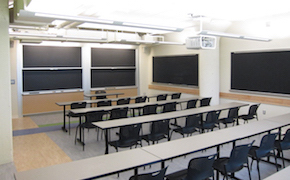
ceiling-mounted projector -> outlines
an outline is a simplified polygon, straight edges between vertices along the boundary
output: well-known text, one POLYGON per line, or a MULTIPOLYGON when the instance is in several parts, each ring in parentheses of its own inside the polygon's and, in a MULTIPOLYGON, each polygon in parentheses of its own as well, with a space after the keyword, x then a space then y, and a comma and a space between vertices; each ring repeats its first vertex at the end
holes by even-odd
POLYGON ((208 36, 200 35, 199 36, 189 37, 186 40, 186 48, 189 49, 215 49, 216 47, 216 37, 212 36, 208 36))

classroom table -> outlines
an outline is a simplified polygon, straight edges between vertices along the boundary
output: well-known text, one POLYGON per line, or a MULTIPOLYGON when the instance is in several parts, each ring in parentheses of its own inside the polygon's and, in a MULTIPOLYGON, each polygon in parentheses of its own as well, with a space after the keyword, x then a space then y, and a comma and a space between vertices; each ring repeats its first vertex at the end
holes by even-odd
POLYGON ((99 128, 103 130, 105 130, 105 143, 106 147, 105 154, 108 154, 109 150, 109 148, 108 141, 109 143, 108 134, 108 130, 112 128, 116 128, 128 125, 139 124, 146 123, 163 120, 166 119, 172 119, 182 117, 184 117, 195 114, 200 114, 215 110, 224 110, 232 108, 237 107, 247 106, 249 104, 234 102, 231 103, 221 104, 220 105, 208 106, 197 108, 190 109, 171 112, 143 116, 127 118, 122 118, 122 119, 106 121, 94 122, 93 124, 99 128))
MULTIPOLYGON (((186 102, 195 98, 184 98, 182 99, 177 99, 161 101, 153 102, 138 103, 130 104, 121 105, 111 106, 99 107, 87 108, 71 109, 70 112, 75 113, 73 114, 79 115, 79 124, 81 124, 81 116, 82 116, 89 112, 97 111, 101 111, 101 110, 105 111, 109 111, 113 109, 114 108, 121 108, 128 107, 129 109, 133 109, 137 107, 142 107, 146 105, 148 105, 157 104, 161 106, 162 105, 168 103, 175 102, 179 103, 186 102)), ((79 132, 80 138, 76 140, 82 144, 84 143, 82 142, 81 141, 81 135, 82 137, 81 128, 79 132)))
POLYGON ((159 158, 139 148, 135 149, 114 153, 108 155, 98 156, 81 160, 55 165, 52 166, 15 173, 15 179, 18 180, 77 180, 84 179, 97 178, 129 170, 135 169, 135 174, 137 174, 137 168, 155 163, 160 162, 159 158))
POLYGON ((117 99, 118 97, 118 95, 122 95, 125 93, 100 93, 98 94, 84 94, 85 97, 89 97, 91 100, 93 97, 106 96, 110 96, 115 95, 117 99))
POLYGON ((62 130, 66 132, 67 132, 66 125, 66 106, 69 106, 74 103, 79 103, 86 102, 88 104, 92 104, 102 101, 107 100, 116 101, 120 98, 115 98, 113 99, 104 99, 88 100, 73 101, 61 102, 56 102, 56 105, 61 106, 63 106, 63 123, 62 130))
POLYGON ((290 166, 287 167, 271 175, 264 179, 265 180, 289 180, 290 176, 290 166))
MULTIPOLYGON (((285 120, 290 118, 290 113, 287 114, 271 118, 237 126, 193 136, 161 143, 149 146, 119 152, 85 159, 62 164, 47 167, 43 168, 20 172, 15 173, 15 180, 36 180, 40 179, 45 180, 52 179, 56 180, 60 179, 64 180, 68 179, 72 180, 79 179, 98 178, 132 169, 135 169, 135 174, 139 173, 136 168, 155 163, 162 162, 161 168, 164 167, 164 161, 177 157, 215 147, 217 147, 217 151, 220 145, 256 135, 259 134, 268 132, 275 129, 290 125, 290 121, 285 120)), ((267 180, 278 179, 288 179, 287 176, 289 171, 289 167, 266 178, 267 180)))

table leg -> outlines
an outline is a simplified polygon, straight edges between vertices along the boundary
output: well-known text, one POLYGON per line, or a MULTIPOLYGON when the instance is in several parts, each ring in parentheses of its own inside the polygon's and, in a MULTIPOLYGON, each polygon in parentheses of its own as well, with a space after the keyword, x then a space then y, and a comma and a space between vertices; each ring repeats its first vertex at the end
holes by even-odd
MULTIPOLYGON (((218 144, 217 149, 217 159, 220 158, 220 146, 218 144)), ((216 175, 216 179, 219 180, 219 172, 217 171, 216 175)))
POLYGON ((84 145, 84 142, 82 140, 82 129, 80 125, 81 125, 81 116, 79 116, 79 130, 80 128, 79 133, 79 139, 76 140, 83 145, 84 145))
POLYGON ((66 114, 65 116, 66 110, 65 105, 62 107, 64 107, 63 110, 63 125, 62 130, 65 132, 67 132, 66 125, 66 114))
POLYGON ((106 149, 105 150, 105 154, 108 154, 109 149, 108 142, 108 132, 109 134, 108 129, 106 129, 105 132, 105 143, 106 149))
POLYGON ((161 164, 161 169, 165 168, 165 161, 162 161, 161 164))

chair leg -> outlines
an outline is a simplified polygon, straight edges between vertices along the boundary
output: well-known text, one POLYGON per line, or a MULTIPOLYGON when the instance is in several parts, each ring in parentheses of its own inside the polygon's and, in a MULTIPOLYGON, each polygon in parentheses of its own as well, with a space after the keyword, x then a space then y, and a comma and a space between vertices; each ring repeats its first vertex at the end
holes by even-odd
POLYGON ((278 168, 277 157, 274 150, 273 151, 274 157, 275 159, 275 163, 276 169, 278 172, 278 168))
POLYGON ((70 116, 69 118, 69 136, 70 134, 70 116))
POLYGON ((249 163, 247 161, 247 166, 249 178, 249 180, 251 180, 251 176, 250 172, 249 163))
POLYGON ((76 143, 77 137, 77 133, 79 126, 76 127, 75 140, 75 145, 76 143))
POLYGON ((283 168, 285 168, 285 162, 284 157, 283 150, 281 150, 280 153, 282 156, 283 168))
MULTIPOLYGON (((83 147, 83 152, 84 150, 85 145, 84 140, 85 142, 84 133, 84 127, 82 133, 83 133, 82 137, 83 137, 82 143, 83 147)), ((80 128, 81 128, 81 127, 80 126, 80 128)))
POLYGON ((259 180, 261 180, 260 173, 259 164, 259 160, 257 160, 257 168, 259 180))

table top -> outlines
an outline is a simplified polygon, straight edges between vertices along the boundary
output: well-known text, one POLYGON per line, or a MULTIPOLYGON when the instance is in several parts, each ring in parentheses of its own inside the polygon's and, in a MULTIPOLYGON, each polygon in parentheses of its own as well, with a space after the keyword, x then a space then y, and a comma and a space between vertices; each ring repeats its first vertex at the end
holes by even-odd
POLYGON ((101 107, 83 108, 69 110, 73 113, 76 114, 83 114, 88 112, 104 110, 107 111, 112 110, 114 108, 119 108, 128 107, 129 109, 132 108, 142 107, 146 105, 151 105, 156 104, 160 105, 172 102, 178 102, 176 103, 186 102, 193 99, 197 99, 195 98, 181 98, 183 99, 178 99, 168 100, 152 102, 137 103, 122 105, 109 106, 101 107))
MULTIPOLYGON (((162 159, 163 160, 167 160, 176 157, 199 151, 212 147, 223 144, 246 138, 255 135, 270 131, 271 130, 276 129, 285 125, 283 124, 272 121, 271 119, 252 122, 249 124, 245 124, 224 129, 206 133, 193 136, 185 138, 174 140, 150 146, 142 147, 142 149, 162 159)), ((290 118, 290 114, 285 114, 287 115, 279 116, 286 118, 286 117, 290 118)), ((280 118, 275 116, 274 120, 280 118)))
POLYGON ((264 179, 265 180, 288 180, 290 175, 290 166, 287 167, 271 175, 264 179))
POLYGON ((106 129, 119 127, 129 125, 146 123, 156 121, 167 119, 171 119, 190 115, 203 113, 215 110, 223 110, 235 107, 239 107, 246 106, 249 104, 234 102, 231 103, 221 104, 220 105, 208 106, 183 110, 170 112, 143 116, 127 118, 123 118, 115 120, 105 121, 103 121, 92 123, 102 129, 106 129))
POLYGON ((122 95, 125 93, 120 93, 116 92, 118 93, 105 93, 91 94, 84 94, 85 97, 93 97, 104 96, 117 95, 122 95))
POLYGON ((106 155, 94 157, 62 164, 32 170, 21 172, 15 173, 16 180, 53 180, 76 180, 89 178, 94 177, 100 177, 114 173, 126 170, 162 161, 159 158, 139 148, 134 149, 106 155))

